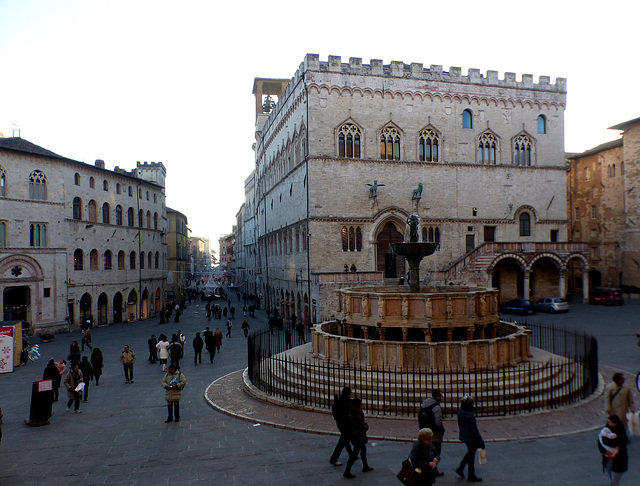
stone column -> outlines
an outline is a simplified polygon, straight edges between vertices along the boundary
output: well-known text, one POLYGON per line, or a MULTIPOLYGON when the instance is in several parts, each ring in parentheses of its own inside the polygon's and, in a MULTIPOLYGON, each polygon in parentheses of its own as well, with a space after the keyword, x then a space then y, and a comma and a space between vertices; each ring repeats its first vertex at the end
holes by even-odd
POLYGON ((467 327, 467 340, 473 340, 474 336, 474 327, 467 327))
POLYGON ((524 290, 524 298, 526 299, 530 299, 530 270, 525 268, 524 273, 524 286, 523 284, 524 290))
POLYGON ((558 294, 561 298, 565 298, 566 296, 566 268, 561 268, 559 274, 559 294, 558 294))
POLYGON ((583 302, 588 302, 589 294, 589 277, 588 270, 585 266, 583 269, 582 281, 583 287, 583 302))
POLYGON ((402 331, 403 341, 406 342, 408 341, 408 331, 409 331, 408 327, 402 327, 402 331))
POLYGON ((385 341, 386 339, 386 329, 381 327, 380 329, 379 327, 379 336, 381 341, 385 341))

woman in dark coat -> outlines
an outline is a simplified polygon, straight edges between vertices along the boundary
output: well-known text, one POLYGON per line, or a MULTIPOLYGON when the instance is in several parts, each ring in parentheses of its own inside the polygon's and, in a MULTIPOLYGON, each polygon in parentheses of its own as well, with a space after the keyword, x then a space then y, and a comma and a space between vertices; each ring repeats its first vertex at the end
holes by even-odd
POLYGON ((94 377, 96 382, 96 386, 99 386, 99 379, 102 374, 103 362, 103 355, 99 347, 94 348, 90 359, 92 367, 94 377))
POLYGON ((435 472, 440 458, 435 448, 432 443, 433 431, 428 428, 422 428, 419 432, 417 441, 413 445, 409 458, 412 464, 420 475, 420 479, 415 486, 431 486, 435 481, 435 472))
POLYGON ((628 439, 625 428, 620 418, 616 415, 611 415, 608 419, 607 423, 603 429, 599 432, 599 441, 598 445, 602 455, 603 471, 607 471, 612 486, 619 485, 623 474, 628 468, 628 460, 627 445, 628 439))
POLYGON ((53 401, 58 401, 59 397, 59 389, 61 382, 61 376, 53 358, 51 358, 48 363, 44 371, 43 376, 43 380, 52 380, 53 394, 53 401))
POLYGON ((81 359, 81 352, 80 347, 77 341, 73 341, 70 346, 70 352, 68 356, 68 360, 71 367, 75 362, 75 364, 79 364, 81 359))
POLYGON ((460 408, 458 412, 459 438, 467 447, 467 451, 455 473, 464 479, 464 467, 468 465, 468 481, 473 482, 479 482, 483 480, 475 475, 475 456, 477 449, 482 448, 484 449, 485 445, 477 427, 476 418, 474 412, 474 401, 472 397, 467 395, 462 399, 460 408))

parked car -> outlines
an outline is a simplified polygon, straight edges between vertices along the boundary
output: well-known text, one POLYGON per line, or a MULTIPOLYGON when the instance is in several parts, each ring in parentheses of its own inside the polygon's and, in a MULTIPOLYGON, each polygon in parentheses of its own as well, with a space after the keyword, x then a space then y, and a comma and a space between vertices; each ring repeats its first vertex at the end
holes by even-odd
POLYGON ((603 287, 596 287, 590 295, 589 300, 589 304, 616 305, 624 305, 624 299, 621 290, 617 288, 603 287))
POLYGON ((534 310, 539 311, 554 313, 561 312, 568 312, 569 308, 568 303, 565 299, 558 297, 546 297, 540 299, 534 303, 534 310))
POLYGON ((519 314, 524 315, 535 314, 534 307, 530 300, 526 299, 517 298, 509 301, 500 305, 499 309, 501 313, 519 314))

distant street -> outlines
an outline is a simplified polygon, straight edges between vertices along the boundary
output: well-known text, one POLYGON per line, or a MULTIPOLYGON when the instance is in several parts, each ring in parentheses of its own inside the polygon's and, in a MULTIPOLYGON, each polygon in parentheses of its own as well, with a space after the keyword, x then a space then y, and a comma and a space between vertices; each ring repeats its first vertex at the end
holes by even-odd
MULTIPOLYGON (((223 319, 207 321, 203 302, 189 306, 178 323, 159 324, 157 319, 92 329, 93 345, 101 348, 105 357, 104 373, 98 388, 91 382, 88 403, 81 403, 82 415, 66 412, 66 392, 62 389, 49 426, 29 427, 23 424, 29 413, 31 382, 40 379, 49 357, 66 359, 71 341, 80 341, 80 333, 60 334, 53 341, 39 345, 43 357, 9 374, 0 375, 0 405, 4 413, 3 436, 0 454, 0 485, 170 485, 331 485, 335 484, 386 485, 400 484, 395 476, 410 450, 410 443, 374 440, 368 443, 369 463, 375 470, 363 475, 358 461, 353 471, 357 478, 349 481, 341 477, 345 467, 333 467, 327 462, 338 437, 283 430, 236 419, 212 409, 203 397, 205 389, 214 380, 246 367, 246 341, 240 328, 242 321, 242 304, 233 298, 236 309, 232 338, 226 338, 212 365, 204 353, 202 365, 194 366, 192 342, 196 332, 218 327, 226 334, 223 319), (148 364, 147 339, 153 334, 173 334, 180 328, 186 336, 185 356, 180 367, 187 380, 181 403, 181 422, 164 424, 167 412, 160 364, 148 364), (126 343, 138 356, 134 368, 135 383, 126 385, 119 356, 126 343)), ((589 432, 563 437, 487 444, 489 464, 475 469, 487 485, 607 485, 596 444, 597 433, 589 432)), ((630 301, 621 307, 572 305, 568 314, 552 315, 539 313, 527 319, 582 330, 597 336, 601 364, 633 373, 640 371, 640 352, 635 334, 640 328, 640 301, 630 301)), ((466 485, 453 471, 463 455, 463 445, 444 444, 441 469, 446 475, 436 481, 438 485, 466 485)), ((633 438, 629 448, 630 469, 623 477, 623 485, 640 484, 640 438, 633 438)), ((253 330, 266 328, 266 314, 258 310, 255 318, 247 318, 253 330)), ((486 428, 499 418, 482 423, 486 428)), ((640 397, 635 392, 636 404, 640 409, 640 397)), ((340 461, 347 462, 344 452, 340 461)))

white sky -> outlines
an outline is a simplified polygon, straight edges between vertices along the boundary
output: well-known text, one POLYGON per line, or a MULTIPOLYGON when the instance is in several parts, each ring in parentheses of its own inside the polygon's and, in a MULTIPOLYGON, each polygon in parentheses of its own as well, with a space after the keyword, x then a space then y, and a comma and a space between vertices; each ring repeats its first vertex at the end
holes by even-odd
POLYGON ((544 0, 525 2, 488 0, 436 1, 430 0, 349 2, 329 0, 315 2, 275 0, 267 2, 231 0, 0 0, 0 131, 8 138, 17 127, 24 139, 69 158, 90 163, 103 158, 109 170, 117 165, 131 171, 137 161, 161 161, 167 167, 167 205, 187 215, 193 235, 211 238, 217 253, 219 236, 230 233, 244 196, 244 181, 254 166, 253 150, 255 113, 252 86, 254 77, 291 78, 307 53, 318 53, 322 62, 332 55, 362 58, 367 65, 370 59, 411 62, 461 67, 464 74, 470 68, 515 73, 519 81, 522 74, 543 75, 568 78, 568 105, 565 115, 565 151, 580 152, 619 136, 606 127, 640 116, 640 63, 637 56, 637 25, 640 1, 622 0, 616 2, 544 0))

